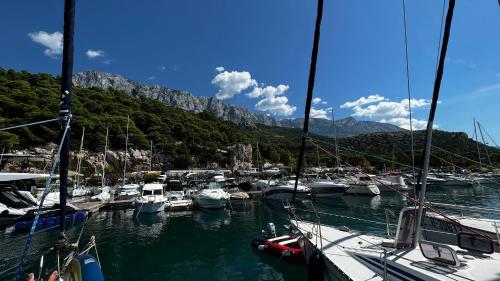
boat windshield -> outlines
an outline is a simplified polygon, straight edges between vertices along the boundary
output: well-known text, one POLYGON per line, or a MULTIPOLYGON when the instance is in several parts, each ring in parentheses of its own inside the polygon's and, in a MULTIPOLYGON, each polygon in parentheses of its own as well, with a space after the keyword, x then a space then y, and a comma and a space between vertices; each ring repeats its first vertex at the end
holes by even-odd
POLYGON ((154 190, 143 190, 143 194, 144 196, 151 195, 162 195, 162 190, 158 189, 154 190))

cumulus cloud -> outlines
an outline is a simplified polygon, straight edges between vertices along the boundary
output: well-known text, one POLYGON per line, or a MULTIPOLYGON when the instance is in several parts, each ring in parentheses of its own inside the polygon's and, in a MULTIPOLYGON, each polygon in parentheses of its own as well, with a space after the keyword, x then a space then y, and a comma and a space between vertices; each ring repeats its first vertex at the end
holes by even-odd
MULTIPOLYGON (((410 120, 409 118, 399 117, 395 117, 397 118, 383 119, 379 120, 379 122, 383 123, 387 123, 395 125, 405 129, 410 130, 410 120)), ((427 121, 425 120, 420 120, 413 118, 412 119, 412 125, 414 130, 420 130, 425 129, 427 125, 427 121)))
POLYGON ((42 45, 45 47, 44 54, 52 58, 57 58, 58 55, 62 54, 63 48, 63 35, 61 32, 57 31, 53 33, 48 33, 44 31, 40 31, 36 32, 30 33, 28 35, 33 41, 42 45))
POLYGON ((252 78, 249 72, 245 71, 231 71, 231 72, 223 70, 224 71, 218 71, 219 73, 212 79, 211 83, 218 88, 218 92, 216 93, 216 97, 222 100, 232 98, 236 95, 249 88, 257 86, 257 82, 252 78))
POLYGON ((94 50, 88 49, 90 50, 87 50, 85 54, 86 54, 88 58, 92 59, 97 57, 101 57, 105 55, 104 51, 100 50, 94 50))
POLYGON ((279 96, 277 97, 273 95, 270 95, 256 103, 255 107, 259 110, 269 112, 274 115, 288 116, 292 114, 296 111, 296 107, 288 104, 288 98, 284 96, 279 96))
MULTIPOLYGON (((356 106, 352 107, 353 112, 352 116, 365 117, 401 117, 408 116, 410 113, 408 105, 408 99, 404 99, 398 102, 386 100, 373 104, 364 107, 362 106, 356 106)), ((420 99, 412 99, 411 102, 412 108, 418 108, 430 105, 430 100, 420 99)))
POLYGON ((329 109, 315 109, 313 106, 310 111, 310 117, 313 118, 328 119, 327 115, 328 111, 327 110, 329 109))
MULTIPOLYGON (((353 111, 352 116, 363 117, 367 117, 383 123, 389 123, 406 129, 410 129, 410 120, 408 117, 410 114, 408 99, 403 99, 399 101, 392 101, 382 96, 376 95, 372 95, 368 97, 362 97, 356 101, 348 102, 342 105, 341 108, 348 108, 353 111)), ((430 100, 422 99, 411 99, 411 103, 412 109, 423 108, 430 105, 430 100)), ((413 129, 426 129, 427 121, 413 118, 412 117, 413 129)))
POLYGON ((274 95, 272 96, 280 95, 284 94, 289 88, 289 87, 290 86, 281 84, 276 87, 272 86, 260 87, 254 87, 254 89, 246 95, 251 98, 257 98, 263 96, 267 96, 274 95))
POLYGON ((366 97, 362 97, 357 100, 349 102, 347 102, 341 105, 341 108, 349 108, 358 107, 367 104, 383 101, 385 98, 377 94, 375 95, 371 95, 365 98, 366 97))
POLYGON ((220 66, 219 66, 214 69, 218 72, 222 72, 226 69, 224 67, 220 66))
POLYGON ((322 102, 322 99, 318 97, 316 97, 312 99, 312 104, 315 105, 316 105, 322 102))

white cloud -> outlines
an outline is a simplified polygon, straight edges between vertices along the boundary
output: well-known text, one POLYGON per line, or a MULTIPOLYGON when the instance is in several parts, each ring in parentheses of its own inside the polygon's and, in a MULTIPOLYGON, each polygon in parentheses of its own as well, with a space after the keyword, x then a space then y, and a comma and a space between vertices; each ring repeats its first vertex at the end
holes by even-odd
POLYGON ((102 63, 107 65, 111 64, 111 60, 109 59, 105 59, 107 60, 103 60, 102 63))
POLYGON ((226 69, 224 67, 220 66, 219 66, 214 69, 218 72, 222 72, 226 69))
POLYGON ((315 109, 313 106, 310 111, 310 117, 313 118, 328 119, 327 114, 327 109, 315 109))
POLYGON ((57 31, 53 33, 48 33, 44 31, 40 31, 36 32, 30 33, 28 35, 33 41, 42 45, 48 48, 44 50, 44 54, 52 58, 56 58, 58 55, 62 54, 63 48, 63 34, 57 31))
POLYGON ((105 55, 104 51, 100 50, 94 50, 88 49, 90 50, 87 50, 85 54, 86 54, 88 58, 92 59, 97 57, 101 57, 105 55))
POLYGON ((326 105, 328 103, 325 101, 321 101, 321 104, 326 105))
POLYGON ((250 73, 246 71, 235 71, 227 72, 229 71, 224 71, 218 73, 211 82, 214 85, 218 88, 218 92, 216 93, 216 97, 222 100, 232 98, 236 95, 249 88, 257 86, 257 82, 253 79, 251 77, 250 73))
POLYGON ((162 65, 157 68, 161 71, 165 71, 166 70, 166 66, 162 65))
MULTIPOLYGON (((409 118, 399 117, 395 117, 397 118, 383 119, 379 120, 379 122, 383 123, 387 123, 395 125, 405 129, 410 130, 410 120, 409 118)), ((425 120, 420 120, 413 118, 412 119, 412 125, 414 130, 420 130, 425 129, 427 125, 427 121, 425 120)), ((434 129, 438 126, 434 125, 434 129)))
POLYGON ((367 104, 383 101, 385 98, 377 94, 375 95, 371 95, 365 98, 366 97, 362 97, 355 101, 347 102, 341 105, 340 107, 343 108, 349 108, 358 107, 367 104))
MULTIPOLYGON (((353 112, 352 116, 365 117, 371 117, 369 118, 378 117, 404 117, 410 114, 408 103, 408 99, 404 99, 398 102, 390 101, 382 97, 384 100, 380 102, 363 107, 362 105, 352 107, 353 112)), ((411 99, 411 105, 413 109, 422 107, 430 105, 430 100, 420 99, 411 99)))
POLYGON ((272 96, 280 95, 284 94, 289 88, 289 87, 290 86, 281 84, 276 87, 272 86, 258 87, 254 87, 254 88, 250 93, 246 94, 247 96, 251 98, 255 98, 263 96, 269 96, 274 95, 272 96))
POLYGON ((270 95, 256 103, 255 108, 261 111, 267 111, 274 115, 288 116, 292 114, 296 111, 296 107, 288 104, 288 98, 284 96, 279 96, 277 97, 273 95, 270 95))
POLYGON ((152 76, 148 77, 148 80, 154 80, 157 78, 155 76, 152 76))
POLYGON ((322 99, 318 97, 316 97, 312 99, 312 104, 314 105, 318 104, 322 102, 322 99))

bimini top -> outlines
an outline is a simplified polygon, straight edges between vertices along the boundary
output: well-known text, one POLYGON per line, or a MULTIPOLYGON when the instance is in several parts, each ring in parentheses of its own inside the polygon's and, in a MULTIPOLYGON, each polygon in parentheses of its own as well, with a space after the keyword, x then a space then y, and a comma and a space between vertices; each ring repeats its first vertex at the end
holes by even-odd
POLYGON ((161 190, 163 189, 163 185, 161 184, 156 183, 153 183, 149 184, 145 184, 142 190, 144 191, 145 190, 161 190))
MULTIPOLYGON (((49 174, 26 173, 25 173, 0 173, 0 182, 6 182, 19 180, 34 179, 39 179, 48 178, 49 174)), ((56 178, 59 176, 55 176, 52 178, 56 178)))

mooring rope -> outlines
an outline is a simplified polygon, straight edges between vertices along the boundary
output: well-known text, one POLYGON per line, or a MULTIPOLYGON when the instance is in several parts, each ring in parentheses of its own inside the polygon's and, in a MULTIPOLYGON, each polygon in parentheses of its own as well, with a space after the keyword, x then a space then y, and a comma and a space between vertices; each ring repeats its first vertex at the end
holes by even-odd
MULTIPOLYGON (((32 238, 36 228, 40 215, 41 209, 43 205, 46 196, 47 196, 52 178, 55 172, 61 151, 63 143, 66 138, 66 134, 68 133, 70 126, 71 117, 67 118, 67 122, 53 162, 50 173, 46 181, 44 190, 41 198, 40 203, 37 209, 36 214, 27 239, 19 264, 17 268, 14 280, 18 281, 22 272, 25 261, 26 258, 30 249, 32 238)), ((61 218, 62 221, 66 218, 61 218)))

